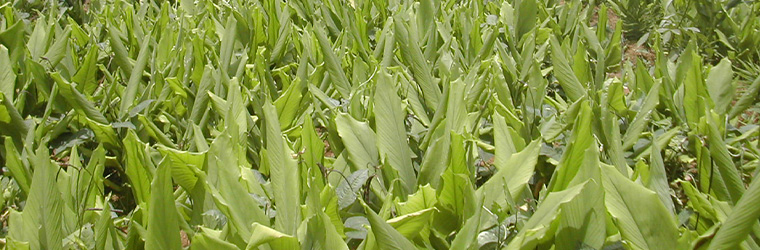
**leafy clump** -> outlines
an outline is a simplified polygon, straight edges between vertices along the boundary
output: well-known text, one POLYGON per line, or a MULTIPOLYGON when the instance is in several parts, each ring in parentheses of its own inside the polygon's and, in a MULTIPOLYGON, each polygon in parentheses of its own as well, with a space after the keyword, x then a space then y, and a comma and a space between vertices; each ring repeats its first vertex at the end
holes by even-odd
POLYGON ((4 165, 0 179, 0 243, 7 249, 610 249, 758 249, 757 225, 760 195, 757 110, 760 87, 757 33, 760 2, 731 2, 728 9, 717 3, 702 11, 679 12, 689 4, 682 1, 643 1, 587 2, 578 0, 434 1, 297 0, 225 1, 15 1, 0 4, 0 152, 4 165), (698 23, 708 10, 721 13, 710 33, 698 33, 706 23, 698 23))

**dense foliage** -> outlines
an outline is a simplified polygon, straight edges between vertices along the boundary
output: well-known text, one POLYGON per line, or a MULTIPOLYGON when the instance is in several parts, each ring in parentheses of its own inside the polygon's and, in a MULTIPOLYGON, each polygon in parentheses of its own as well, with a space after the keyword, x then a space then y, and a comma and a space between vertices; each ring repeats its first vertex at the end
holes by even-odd
POLYGON ((416 0, 223 0, 132 1, 122 0, 5 0, 0 3, 0 152, 4 166, 0 178, 0 242, 8 249, 610 249, 760 249, 760 161, 760 51, 760 2, 735 0, 502 0, 416 0))

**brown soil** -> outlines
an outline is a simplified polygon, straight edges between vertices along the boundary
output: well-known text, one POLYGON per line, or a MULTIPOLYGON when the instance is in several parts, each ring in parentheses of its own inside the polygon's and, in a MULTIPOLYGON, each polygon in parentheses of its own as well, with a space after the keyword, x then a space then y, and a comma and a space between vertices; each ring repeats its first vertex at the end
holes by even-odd
POLYGON ((181 230, 180 233, 181 239, 181 243, 183 248, 186 248, 190 246, 191 242, 187 234, 184 230, 181 230))
MULTIPOLYGON (((616 28, 617 23, 620 18, 619 17, 612 9, 613 8, 608 8, 607 11, 607 29, 609 30, 613 30, 613 32, 616 28)), ((593 27, 598 26, 598 21, 599 15, 598 13, 600 9, 597 5, 594 9, 594 12, 592 16, 589 21, 589 27, 593 27)))
POLYGON ((632 63, 635 65, 637 58, 641 58, 645 60, 645 61, 649 66, 653 66, 656 59, 656 55, 652 49, 646 46, 640 46, 633 42, 631 42, 624 47, 624 60, 632 63))

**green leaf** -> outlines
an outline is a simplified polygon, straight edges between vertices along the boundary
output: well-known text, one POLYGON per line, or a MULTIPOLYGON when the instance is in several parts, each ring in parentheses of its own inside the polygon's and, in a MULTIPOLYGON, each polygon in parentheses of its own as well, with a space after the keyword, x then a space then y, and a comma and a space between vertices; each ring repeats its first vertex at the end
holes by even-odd
POLYGON ((341 65, 330 44, 330 42, 324 32, 323 28, 319 26, 314 28, 314 32, 319 43, 319 46, 322 52, 325 61, 325 65, 330 76, 335 85, 335 88, 340 94, 343 99, 350 99, 351 85, 341 65))
POLYGON ((449 161, 450 137, 444 135, 434 140, 425 152, 426 152, 422 160, 418 177, 418 185, 430 184, 431 186, 436 188, 440 187, 441 177, 445 170, 449 161))
POLYGON ((753 227, 757 225, 758 218, 760 218, 760 207, 756 205, 760 203, 760 181, 753 180, 747 191, 736 204, 716 233, 708 248, 709 249, 736 249, 740 243, 746 240, 751 241, 753 239, 747 238, 748 234, 753 231, 753 227))
POLYGON ((451 212, 458 216, 457 220, 460 224, 472 213, 475 208, 475 192, 466 161, 466 152, 464 148, 464 140, 461 135, 456 134, 452 134, 450 154, 450 160, 447 168, 441 177, 442 185, 438 192, 438 199, 440 204, 451 212))
POLYGON ((548 194, 544 200, 539 203, 536 211, 522 227, 513 240, 508 244, 506 249, 534 249, 538 243, 544 241, 547 237, 551 236, 557 228, 550 226, 556 219, 560 212, 560 206, 573 200, 586 188, 586 182, 570 187, 558 192, 552 192, 548 194))
POLYGON ((135 197, 137 204, 148 203, 150 200, 151 193, 150 186, 151 180, 154 179, 153 175, 155 171, 155 167, 153 163, 146 153, 147 149, 147 145, 139 141, 136 134, 131 129, 123 141, 125 156, 125 164, 124 169, 132 187, 132 192, 135 197))
POLYGON ((287 234, 293 235, 295 234, 301 220, 299 210, 297 209, 300 204, 300 172, 296 161, 293 159, 291 151, 282 135, 280 128, 279 120, 274 106, 270 103, 266 102, 263 108, 266 121, 266 139, 267 157, 272 185, 275 204, 277 207, 277 216, 275 220, 275 228, 287 234))
MULTIPOLYGON (((317 164, 322 164, 325 151, 325 143, 320 139, 315 130, 315 127, 311 118, 305 118, 301 135, 301 143, 303 146, 303 153, 301 157, 304 161, 310 172, 311 176, 321 176, 321 170, 317 164)), ((321 184, 315 186, 322 187, 324 183, 322 178, 318 178, 315 180, 321 184)))
POLYGON ((190 249, 197 250, 236 250, 240 248, 230 243, 225 241, 219 236, 220 232, 202 227, 200 233, 196 233, 192 240, 192 243, 190 249))
POLYGON ((715 106, 715 111, 720 114, 725 114, 729 110, 729 106, 734 98, 733 71, 730 59, 724 58, 720 63, 712 68, 706 79, 707 90, 715 106))
MULTIPOLYGON (((451 244, 451 250, 460 250, 471 249, 473 243, 477 243, 478 232, 481 226, 481 216, 483 208, 481 203, 476 205, 475 213, 467 219, 455 237, 451 244)), ((480 202, 483 203, 482 199, 480 202)), ((485 197, 481 195, 480 197, 485 197)))
POLYGON ((291 83, 281 96, 273 103, 279 115, 279 122, 283 130, 289 128, 291 124, 295 121, 299 114, 300 109, 299 105, 301 104, 303 94, 302 93, 303 89, 302 89, 300 81, 297 79, 295 82, 291 83))
POLYGON ((438 106, 441 96, 441 90, 437 81, 432 74, 432 70, 429 63, 425 59, 420 47, 409 30, 409 27, 400 18, 391 20, 394 27, 395 40, 401 52, 401 56, 410 68, 415 81, 421 90, 423 98, 428 109, 435 110, 438 106))
POLYGON ((175 207, 171 177, 172 165, 172 158, 164 157, 156 170, 151 186, 151 194, 149 206, 146 242, 146 249, 181 249, 178 215, 175 207))
POLYGON ((95 91, 98 86, 97 82, 96 75, 98 71, 97 62, 99 54, 98 46, 91 46, 88 52, 85 57, 84 62, 82 62, 82 66, 71 79, 73 82, 77 83, 79 90, 87 94, 91 94, 95 91))
POLYGON ((569 100, 576 101, 586 94, 586 88, 581 83, 570 66, 569 62, 563 49, 556 37, 552 36, 550 40, 551 46, 551 58, 553 66, 553 70, 554 74, 569 100))
POLYGON ((379 165, 377 144, 375 143, 376 137, 374 132, 369 127, 367 123, 357 121, 347 114, 340 113, 335 117, 335 122, 337 127, 337 131, 341 138, 345 146, 349 159, 356 169, 371 168, 379 165))
MULTIPOLYGON (((113 221, 111 217, 112 216, 111 212, 110 205, 106 204, 101 212, 101 214, 96 223, 94 229, 96 239, 95 248, 98 249, 121 249, 118 247, 114 247, 119 245, 119 241, 116 237, 115 227, 113 225, 113 221)), ((110 196, 105 199, 110 201, 110 196)))
POLYGON ((402 235, 408 239, 412 240, 421 234, 421 232, 429 232, 429 229, 433 213, 435 211, 434 208, 429 208, 410 213, 397 217, 391 219, 386 222, 392 226, 402 235))
POLYGON ((69 232, 64 232, 62 227, 65 205, 60 191, 56 182, 56 178, 58 167, 52 164, 48 157, 49 155, 47 148, 43 144, 37 151, 31 160, 35 170, 32 180, 28 198, 23 211, 20 216, 10 221, 10 228, 8 237, 24 242, 28 242, 31 249, 63 249, 62 245, 64 237, 69 232))
POLYGON ((46 53, 43 57, 46 58, 49 63, 54 67, 58 66, 61 61, 68 53, 71 29, 67 28, 59 35, 55 36, 54 42, 48 49, 46 53))
POLYGON ((659 99, 659 91, 661 87, 661 82, 657 82, 650 90, 643 102, 641 107, 636 114, 628 129, 626 131, 623 137, 623 149, 628 149, 632 147, 636 142, 639 138, 642 132, 646 129, 648 120, 653 110, 658 103, 659 99))
POLYGON ((588 104, 584 100, 580 107, 580 112, 575 120, 572 132, 572 136, 569 140, 570 144, 563 154, 558 167, 555 172, 555 176, 552 177, 549 186, 549 190, 556 191, 562 190, 567 187, 582 165, 586 150, 593 145, 594 141, 591 130, 591 110, 588 104))
POLYGON ((401 181, 406 189, 407 194, 414 192, 416 185, 416 180, 412 163, 410 151, 407 142, 407 133, 403 123, 407 113, 402 111, 401 100, 397 93, 397 88, 387 73, 381 70, 378 74, 377 85, 375 91, 375 104, 374 109, 377 134, 377 146, 382 159, 398 172, 401 181))
POLYGON ((198 178, 195 174, 195 171, 203 169, 206 161, 206 153, 197 153, 182 151, 167 147, 163 145, 158 145, 158 150, 168 160, 167 164, 170 164, 172 179, 186 190, 192 190, 196 185, 198 178))
POLYGON ((10 100, 6 97, 4 93, 0 92, 0 134, 11 137, 15 143, 19 144, 23 144, 22 139, 27 134, 28 130, 27 125, 21 116, 18 111, 13 105, 10 100))
POLYGON ((249 237, 252 231, 251 222, 255 222, 263 225, 269 224, 269 219, 240 181, 243 162, 239 162, 238 153, 240 145, 231 143, 231 136, 225 131, 214 140, 207 154, 208 175, 200 171, 196 172, 200 182, 207 184, 206 190, 210 192, 215 202, 216 206, 226 217, 228 221, 241 236, 249 237))
POLYGON ((693 50, 687 50, 681 62, 680 62, 677 74, 685 74, 682 84, 677 97, 679 97, 682 91, 682 103, 683 113, 690 128, 696 125, 699 123, 699 119, 705 115, 704 102, 704 98, 709 98, 704 81, 702 70, 701 59, 697 53, 693 50), (691 59, 694 62, 687 62, 691 59))
POLYGON ((338 216, 338 221, 333 221, 338 212, 335 196, 333 190, 328 185, 321 193, 315 188, 309 188, 306 206, 313 215, 307 221, 306 239, 301 239, 301 244, 305 247, 311 245, 311 249, 325 249, 348 250, 348 247, 341 236, 343 233, 343 223, 338 216), (332 196, 332 200, 325 202, 328 204, 323 204, 323 194, 332 196))
POLYGON ((33 176, 31 171, 26 164, 22 160, 21 156, 17 150, 15 144, 11 138, 6 136, 4 139, 5 145, 5 165, 9 170, 10 174, 19 186, 22 192, 28 195, 30 190, 31 185, 33 176))
POLYGON ((656 192, 663 203, 668 209, 671 213, 675 214, 675 207, 671 198, 670 191, 665 165, 662 158, 661 152, 657 144, 652 144, 652 152, 650 155, 650 173, 649 182, 646 186, 651 190, 656 192))
POLYGON ((663 204, 656 193, 628 179, 612 166, 602 164, 603 185, 605 192, 605 202, 608 212, 613 218, 622 235, 623 240, 627 241, 630 247, 638 249, 651 249, 655 248, 674 249, 679 233, 674 218, 663 204))
POLYGON ((131 72, 126 88, 123 93, 121 97, 121 102, 119 112, 119 116, 122 120, 128 114, 135 100, 136 96, 143 74, 143 72, 146 67, 151 50, 149 50, 149 46, 151 42, 150 35, 146 35, 143 39, 143 43, 141 47, 137 60, 131 72))
POLYGON ((539 151, 541 147, 541 142, 538 140, 532 142, 524 149, 508 158, 504 165, 500 166, 498 172, 495 174, 477 190, 477 195, 484 198, 483 206, 490 207, 496 202, 501 207, 507 207, 506 192, 509 192, 510 197, 520 197, 529 180, 533 176, 535 167, 538 161, 539 151))
POLYGON ((133 71, 133 63, 121 38, 121 33, 118 28, 112 25, 108 25, 107 28, 108 32, 107 32, 109 39, 111 47, 111 51, 113 51, 115 55, 114 57, 115 63, 126 75, 131 75, 133 71))
POLYGON ((0 45, 0 92, 12 99, 15 94, 16 75, 12 67, 13 64, 11 63, 9 55, 8 50, 4 45, 0 45))
POLYGON ((515 21, 515 37, 518 41, 522 39, 522 37, 535 27, 536 27, 537 9, 539 2, 532 0, 523 0, 519 2, 520 4, 515 11, 517 18, 515 21))
POLYGON ((200 125, 201 120, 205 112, 207 112, 209 99, 208 91, 214 86, 215 78, 216 69, 212 68, 209 64, 205 66, 207 67, 203 68, 202 77, 195 93, 195 98, 191 110, 190 118, 196 125, 200 125))
POLYGON ((270 247, 274 250, 281 250, 298 249, 299 245, 297 239, 292 236, 285 234, 268 227, 262 225, 257 223, 253 223, 252 228, 252 233, 247 245, 246 249, 249 250, 254 249, 258 249, 258 246, 262 244, 269 243, 270 247))
POLYGON ((436 194, 434 189, 429 185, 421 186, 416 193, 408 196, 406 202, 402 202, 397 204, 397 210, 399 215, 404 215, 434 207, 437 200, 436 194))
POLYGON ((725 143, 720 132, 712 114, 708 114, 707 117, 705 127, 707 138, 707 143, 714 170, 710 170, 711 174, 715 174, 715 178, 710 179, 715 189, 719 188, 724 189, 721 193, 716 189, 716 197, 720 200, 729 202, 731 204, 735 204, 743 194, 745 190, 745 186, 741 179, 741 174, 737 168, 725 143))
POLYGON ((66 102, 70 106, 78 113, 92 120, 101 124, 109 124, 109 122, 101 112, 97 109, 93 103, 89 101, 86 97, 74 88, 68 81, 64 80, 58 72, 50 74, 51 78, 55 81, 58 87, 60 95, 66 102))
POLYGON ((372 232, 375 238, 377 246, 381 249, 388 249, 407 250, 416 249, 413 243, 406 238, 398 231, 379 216, 373 211, 366 204, 362 202, 368 220, 372 229, 372 232))
POLYGON ((755 103, 758 98, 760 91, 760 77, 757 77, 748 88, 744 91, 742 95, 732 107, 728 115, 729 119, 733 119, 755 103))

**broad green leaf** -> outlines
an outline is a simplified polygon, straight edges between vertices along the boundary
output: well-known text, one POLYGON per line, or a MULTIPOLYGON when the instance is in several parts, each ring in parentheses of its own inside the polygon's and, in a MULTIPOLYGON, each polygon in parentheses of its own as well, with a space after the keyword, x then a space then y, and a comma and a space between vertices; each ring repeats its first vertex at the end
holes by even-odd
POLYGON ((551 44, 551 56, 553 67, 553 71, 555 76, 559 82, 570 101, 576 101, 586 94, 586 88, 581 83, 576 76, 569 64, 569 62, 563 49, 556 37, 552 36, 550 40, 551 44))
POLYGON ((374 96, 375 104, 374 108, 378 148, 381 158, 397 171, 407 193, 414 192, 416 185, 416 180, 410 152, 407 142, 407 134, 404 124, 404 119, 406 115, 401 106, 401 100, 397 93, 396 87, 388 74, 381 70, 378 74, 378 78, 374 96))
POLYGON ((708 248, 709 249, 732 249, 737 248, 739 244, 745 240, 752 241, 748 236, 757 224, 760 217, 760 208, 756 205, 760 203, 760 182, 753 180, 747 191, 736 204, 716 233, 708 248))
POLYGON ((5 165, 9 170, 10 174, 18 184, 20 188, 23 193, 28 195, 29 193, 32 181, 33 175, 31 171, 21 158, 21 156, 16 148, 16 146, 11 138, 6 136, 4 139, 5 145, 5 165))
POLYGON ((676 212, 674 204, 671 198, 670 191, 665 165, 663 161, 660 148, 657 144, 652 144, 652 154, 650 154, 650 165, 649 182, 646 186, 651 190, 656 192, 663 203, 670 212, 674 214, 676 212))
POLYGON ((191 110, 190 118, 195 124, 200 125, 201 120, 208 108, 209 96, 207 93, 214 85, 215 78, 216 69, 212 68, 210 65, 206 65, 203 69, 202 74, 202 78, 199 83, 195 93, 195 98, 191 110))
POLYGON ((552 226, 560 212, 560 206, 573 200, 586 188, 586 182, 567 188, 561 191, 549 193, 545 199, 539 203, 537 210, 523 226, 513 240, 507 245, 506 249, 534 249, 539 243, 544 241, 553 234, 556 228, 552 226))
POLYGON ((98 68, 97 66, 99 51, 97 46, 91 46, 90 49, 86 55, 81 67, 71 79, 73 83, 74 82, 78 84, 79 90, 87 94, 92 94, 98 86, 96 77, 97 77, 98 68))
POLYGON ((210 232, 214 232, 214 230, 203 228, 202 227, 201 232, 195 234, 192 240, 192 243, 190 249, 197 250, 217 250, 215 249, 224 250, 235 250, 239 248, 233 244, 225 241, 219 237, 218 233, 208 233, 210 232))
MULTIPOLYGON (((99 217, 94 227, 95 237, 96 242, 95 247, 97 249, 121 249, 118 239, 116 235, 115 227, 113 227, 113 223, 110 205, 106 204, 103 208, 99 217)), ((105 199, 110 201, 110 195, 105 199)))
MULTIPOLYGON (((10 53, 10 61, 13 62, 19 61, 20 58, 25 50, 24 45, 25 39, 18 39, 25 36, 26 25, 24 20, 18 20, 10 26, 11 20, 6 19, 6 26, 4 31, 0 31, 0 43, 8 49, 10 53)), ((11 8, 4 8, 7 10, 11 10, 11 8)))
MULTIPOLYGON (((105 169, 106 153, 104 146, 100 145, 91 153, 89 161, 82 171, 77 171, 75 174, 77 180, 76 185, 76 203, 73 210, 77 213, 83 213, 87 216, 86 208, 96 207, 98 202, 105 193, 100 190, 104 190, 103 182, 104 182, 103 174, 105 169)), ((69 160, 75 165, 79 165, 79 156, 77 151, 72 149, 72 154, 69 160)))
MULTIPOLYGON (((321 168, 316 164, 322 164, 324 158, 325 148, 324 142, 320 139, 315 130, 315 127, 311 118, 305 118, 301 135, 301 142, 303 149, 303 153, 301 156, 306 165, 311 176, 317 176, 321 175, 321 168)), ((319 183, 316 187, 322 187, 325 183, 322 178, 317 178, 315 181, 319 183)))
POLYGON ((236 39, 237 31, 236 33, 237 19, 233 17, 235 16, 229 15, 221 35, 220 37, 221 43, 219 47, 219 57, 220 69, 223 74, 227 76, 232 76, 232 68, 230 67, 235 43, 236 39))
POLYGON ((720 188, 726 189, 720 193, 716 190, 716 197, 720 200, 729 202, 731 204, 736 204, 745 191, 745 186, 742 181, 741 174, 734 163, 726 145, 718 128, 719 124, 718 125, 711 114, 708 113, 705 126, 707 138, 707 144, 712 162, 712 167, 711 174, 716 174, 710 181, 712 186, 717 189, 720 188))
POLYGON ((0 91, 0 134, 11 137, 16 144, 22 144, 22 138, 27 135, 28 129, 27 124, 26 124, 16 108, 12 104, 10 99, 4 94, 0 91))
POLYGON ((375 142, 376 138, 375 134, 369 127, 367 123, 357 121, 347 114, 340 113, 336 116, 335 121, 337 127, 337 131, 346 147, 345 151, 348 153, 348 158, 356 169, 371 168, 379 165, 378 153, 378 149, 375 142))
POLYGON ((395 18, 391 21, 394 26, 395 41, 400 49, 402 57, 406 63, 411 69, 415 81, 421 90, 422 96, 428 109, 435 110, 438 106, 441 96, 441 90, 438 84, 438 80, 434 78, 430 64, 427 63, 421 50, 413 36, 409 30, 409 26, 400 19, 395 18))
POLYGON ((150 184, 155 171, 155 167, 151 159, 146 155, 147 151, 147 146, 139 140, 134 132, 130 130, 123 142, 125 153, 125 163, 124 170, 132 187, 132 192, 138 204, 146 203, 150 202, 151 190, 150 184))
POLYGON ((532 142, 524 149, 508 158, 495 174, 477 190, 478 197, 484 197, 483 206, 490 207, 496 202, 500 207, 507 207, 505 193, 509 192, 510 197, 520 197, 529 180, 532 176, 538 159, 541 142, 538 140, 532 142))
POLYGON ((238 162, 237 149, 240 145, 232 144, 229 133, 225 131, 214 140, 207 154, 208 174, 198 171, 196 175, 201 183, 207 183, 207 188, 214 200, 217 208, 225 215, 228 221, 237 231, 242 236, 248 237, 252 231, 252 225, 248 222, 255 222, 264 225, 269 224, 269 219, 259 205, 240 182, 242 169, 239 164, 246 164, 238 162))
POLYGON ((628 242, 627 246, 637 249, 646 249, 661 248, 674 249, 679 233, 675 221, 656 193, 628 179, 612 166, 602 164, 603 185, 605 192, 605 202, 608 212, 613 218, 621 233, 623 239, 628 242))
POLYGON ((706 79, 707 89, 712 100, 715 105, 715 111, 720 114, 725 114, 729 110, 729 106, 734 98, 733 72, 732 68, 731 61, 726 58, 724 58, 720 63, 712 68, 706 79))
POLYGON ((0 91, 6 96, 11 99, 12 99, 15 94, 16 78, 16 73, 14 72, 8 51, 6 47, 0 44, 0 91))
POLYGON ((588 104, 584 102, 581 104, 579 113, 575 121, 570 140, 570 144, 563 154, 558 167, 555 172, 555 174, 551 180, 549 186, 549 190, 556 191, 562 190, 567 187, 579 169, 583 162, 584 153, 589 147, 593 145, 594 140, 591 129, 591 110, 588 104))
POLYGON ((194 170, 202 170, 206 161, 206 153, 197 153, 182 151, 167 147, 163 145, 158 145, 158 149, 164 157, 167 157, 167 164, 170 164, 171 170, 171 175, 174 182, 181 186, 186 190, 192 190, 195 186, 198 179, 194 170))
POLYGON ((570 184, 573 185, 585 183, 586 187, 584 191, 571 201, 560 205, 560 212, 555 239, 555 247, 558 249, 576 249, 580 246, 591 247, 597 249, 601 249, 605 242, 607 234, 607 212, 604 202, 604 191, 601 186, 602 180, 599 157, 599 153, 597 147, 593 146, 587 149, 584 153, 583 163, 570 184))
POLYGON ((121 38, 122 32, 118 30, 118 28, 112 25, 108 25, 107 27, 110 45, 111 45, 111 51, 113 51, 115 55, 114 56, 115 64, 127 75, 131 75, 133 70, 134 64, 133 60, 129 56, 127 49, 124 44, 121 38))
POLYGON ((274 250, 280 250, 297 249, 299 248, 297 239, 294 237, 280 232, 273 229, 254 222, 252 226, 251 236, 248 241, 247 250, 254 249, 258 249, 258 246, 262 244, 269 243, 270 247, 274 250))
POLYGON ((300 109, 299 105, 301 104, 303 94, 301 84, 298 80, 289 85, 282 95, 273 103, 279 115, 279 122, 283 130, 289 128, 291 124, 295 121, 299 114, 300 109))
POLYGON ((463 223, 465 219, 470 217, 468 215, 472 213, 475 208, 475 192, 466 161, 466 152, 464 148, 464 140, 461 135, 456 134, 452 134, 450 154, 450 161, 447 168, 441 178, 442 183, 440 188, 437 192, 440 205, 449 210, 457 216, 458 223, 463 223))
POLYGON ((102 124, 98 122, 94 121, 89 118, 85 117, 86 122, 88 127, 92 130, 99 142, 103 143, 110 148, 119 148, 120 146, 118 136, 115 130, 113 125, 107 124, 102 124))
POLYGON ((399 215, 404 215, 422 210, 433 207, 437 201, 435 190, 429 184, 424 186, 420 186, 416 193, 408 196, 406 202, 401 202, 397 204, 397 210, 399 215))
POLYGON ((266 102, 263 108, 265 113, 266 125, 266 145, 268 157, 267 158, 270 171, 274 199, 278 215, 275 220, 275 228, 290 235, 294 235, 301 220, 299 210, 297 209, 300 204, 300 172, 297 164, 293 157, 290 149, 282 135, 278 118, 275 108, 271 103, 266 102))
POLYGON ((65 206, 61 193, 56 184, 56 178, 58 167, 52 163, 48 157, 48 149, 44 146, 40 146, 31 160, 35 170, 26 204, 21 215, 10 221, 10 229, 8 237, 23 242, 28 242, 31 249, 62 249, 64 236, 68 234, 62 227, 64 218, 63 218, 65 206))
POLYGON ((334 52, 326 35, 321 27, 315 27, 314 32, 317 39, 330 77, 334 83, 334 87, 340 94, 343 99, 349 99, 351 91, 351 85, 342 67, 340 62, 334 52))
POLYGON ((172 158, 164 157, 156 170, 151 186, 151 191, 147 229, 146 249, 181 249, 178 215, 174 204, 173 187, 171 179, 172 169, 172 158))
POLYGON ((632 147, 636 142, 639 138, 641 134, 647 126, 647 122, 653 110, 656 106, 658 102, 659 98, 659 91, 661 87, 661 82, 657 82, 650 90, 643 102, 641 107, 636 114, 628 129, 626 131, 623 137, 623 149, 628 149, 632 147))
POLYGON ((757 77, 748 88, 744 91, 742 95, 732 107, 728 115, 729 119, 733 119, 755 103, 758 98, 760 91, 760 77, 757 77))
POLYGON ((135 100, 138 89, 140 85, 141 80, 143 76, 143 72, 146 67, 147 63, 151 50, 149 50, 150 40, 150 35, 146 35, 143 39, 143 43, 140 49, 140 52, 136 62, 131 72, 126 88, 123 93, 121 97, 121 102, 119 112, 119 117, 124 120, 126 113, 127 115, 135 100))
MULTIPOLYGON (((465 222, 461 229, 457 234, 452 242, 450 249, 455 250, 463 250, 472 248, 473 244, 477 242, 477 238, 478 232, 481 226, 481 216, 483 208, 481 204, 477 204, 477 208, 475 209, 475 213, 468 218, 465 222)), ((482 199, 480 202, 483 203, 482 199)), ((485 197, 481 195, 480 197, 485 197)))
POLYGON ((683 83, 680 88, 676 98, 681 97, 682 93, 682 109, 690 128, 698 124, 700 118, 705 115, 704 104, 705 98, 709 98, 703 76, 701 61, 698 54, 693 50, 687 50, 679 65, 677 76, 682 75, 683 83), (688 60, 692 60, 694 62, 688 62, 688 60))
POLYGON ((94 104, 72 86, 68 81, 64 80, 58 72, 50 74, 51 78, 55 81, 58 87, 60 95, 66 102, 71 107, 80 114, 92 120, 101 124, 109 124, 109 122, 101 112, 96 108, 94 104))
POLYGON ((66 56, 69 45, 71 29, 67 28, 60 33, 60 35, 56 35, 53 44, 49 47, 47 51, 43 57, 54 67, 58 66, 62 59, 66 56))
POLYGON ((393 227, 402 235, 408 239, 412 240, 421 234, 421 232, 429 232, 429 228, 431 224, 431 221, 434 210, 434 208, 428 208, 422 210, 407 214, 397 217, 391 219, 386 222, 393 227))
POLYGON ((515 37, 518 41, 522 39, 522 37, 536 26, 537 13, 537 9, 539 2, 532 0, 523 0, 519 2, 520 4, 515 11, 517 18, 515 21, 515 37))
MULTIPOLYGON (((332 195, 334 198, 334 193, 330 194, 331 187, 327 186, 321 193, 316 188, 309 188, 306 204, 312 214, 307 220, 307 235, 306 239, 299 239, 302 246, 305 247, 309 246, 313 249, 326 249, 347 250, 348 248, 341 235, 343 234, 342 222, 339 217, 336 225, 332 216, 338 215, 334 200, 328 201, 327 204, 323 203, 323 194, 332 195), (328 213, 337 213, 333 215, 328 215, 328 213), (340 232, 337 230, 340 225, 340 232)), ((308 213, 304 212, 305 216, 308 213)))
POLYGON ((506 123, 505 118, 496 112, 495 112, 493 116, 494 128, 494 145, 496 149, 494 155, 494 164, 497 168, 501 169, 507 166, 507 162, 514 153, 517 153, 513 140, 510 134, 508 125, 506 123))
POLYGON ((365 203, 361 203, 364 207, 365 213, 372 229, 372 232, 375 238, 377 246, 381 249, 390 249, 407 250, 416 249, 413 243, 406 238, 398 231, 379 216, 370 208, 365 203))
POLYGON ((418 185, 430 184, 431 186, 436 188, 440 187, 441 177, 447 166, 449 160, 450 138, 449 136, 442 136, 432 142, 425 152, 426 152, 422 160, 418 177, 418 185))

